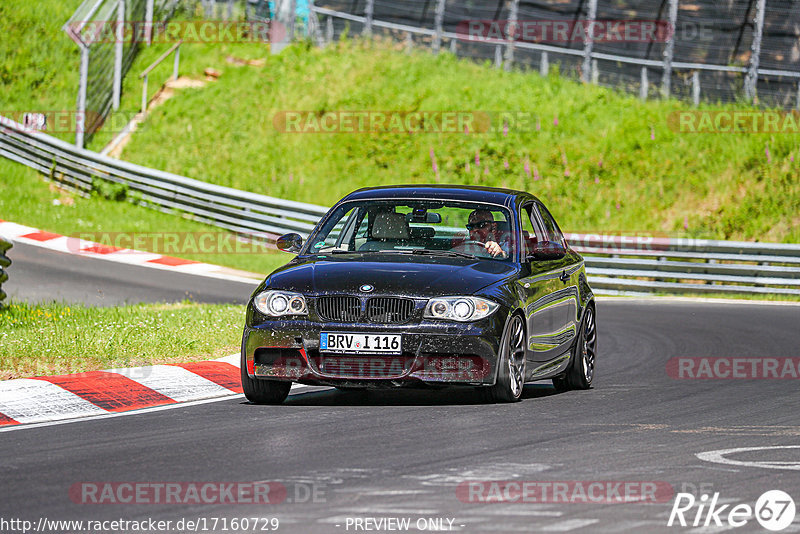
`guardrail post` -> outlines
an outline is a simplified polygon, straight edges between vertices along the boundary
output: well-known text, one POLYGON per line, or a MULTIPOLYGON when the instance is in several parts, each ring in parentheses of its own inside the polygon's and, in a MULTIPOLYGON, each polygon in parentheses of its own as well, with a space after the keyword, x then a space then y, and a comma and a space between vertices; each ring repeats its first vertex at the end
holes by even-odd
POLYGON ((177 80, 179 76, 180 53, 180 44, 179 44, 175 51, 174 63, 173 68, 173 80, 177 80))
POLYGON ((146 4, 145 23, 145 37, 147 45, 150 46, 152 42, 152 31, 154 12, 154 0, 147 0, 146 4))
POLYGON ((752 102, 756 96, 761 45, 762 38, 766 4, 766 0, 757 0, 756 7, 756 13, 754 21, 755 26, 752 43, 750 62, 744 85, 745 95, 748 101, 752 102))
MULTIPOLYGON (((457 55, 457 39, 451 39, 450 41, 450 45, 449 49, 452 54, 457 55)), ((800 107, 800 100, 799 98, 799 104, 798 104, 800 107)))
POLYGON ((498 44, 495 49, 494 67, 496 68, 500 68, 502 64, 503 60, 502 47, 498 44))
POLYGON ((120 104, 122 77, 122 68, 124 40, 125 34, 125 0, 118 0, 117 13, 117 24, 116 33, 114 71, 112 104, 114 111, 118 109, 120 104))
POLYGON ((591 63, 591 83, 595 85, 599 84, 599 72, 598 61, 594 58, 591 63))
POLYGON ((86 105, 88 78, 89 56, 90 52, 88 46, 83 45, 81 48, 80 75, 76 120, 76 134, 75 143, 78 148, 84 148, 86 120, 86 105))
POLYGON ((434 54, 438 54, 441 47, 443 28, 443 21, 445 10, 445 4, 446 0, 437 0, 434 25, 435 25, 435 34, 432 43, 432 51, 434 54))
POLYGON ((589 0, 588 12, 586 22, 586 31, 584 35, 585 40, 584 49, 584 55, 581 76, 582 82, 589 82, 591 78, 591 66, 594 35, 594 27, 596 18, 597 6, 597 0, 589 0))
POLYGON ((547 76, 549 73, 549 58, 548 54, 545 50, 541 55, 540 64, 540 74, 543 76, 547 76))
POLYGON ((669 98, 671 91, 671 86, 672 64, 673 60, 678 9, 678 0, 669 0, 668 14, 669 34, 665 47, 663 55, 662 94, 663 98, 669 98))
POLYGON ((328 44, 332 43, 334 38, 334 32, 333 17, 328 16, 326 20, 326 35, 325 39, 328 44))
POLYGON ((410 54, 412 50, 413 46, 413 40, 412 36, 410 32, 406 32, 405 37, 405 53, 410 54))
POLYGON ((374 0, 367 0, 365 8, 365 20, 362 34, 369 37, 372 35, 372 27, 374 7, 374 0))
POLYGON ((504 67, 506 71, 510 71, 513 63, 514 57, 515 44, 518 22, 518 14, 519 0, 513 0, 510 9, 509 16, 506 28, 506 34, 507 42, 505 56, 504 67))
MULTIPOLYGON (((5 269, 11 265, 11 261, 6 254, 8 249, 12 248, 12 243, 0 237, 0 286, 6 281, 8 280, 8 275, 5 269)), ((7 295, 0 287, 0 309, 4 307, 4 301, 7 295)))
POLYGON ((642 66, 641 70, 641 74, 640 91, 639 95, 641 100, 646 100, 648 95, 648 85, 649 87, 647 67, 642 66))
POLYGON ((700 95, 701 91, 700 82, 700 76, 699 71, 694 71, 692 74, 692 98, 693 104, 696 108, 700 102, 700 95))

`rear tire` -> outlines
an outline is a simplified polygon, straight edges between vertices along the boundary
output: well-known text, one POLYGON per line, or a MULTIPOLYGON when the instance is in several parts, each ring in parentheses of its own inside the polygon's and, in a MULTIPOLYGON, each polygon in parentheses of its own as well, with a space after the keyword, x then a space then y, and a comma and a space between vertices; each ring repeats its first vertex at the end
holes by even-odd
POLYGON ((582 390, 591 388, 594 376, 597 338, 596 331, 595 312, 593 306, 587 306, 581 324, 579 336, 574 345, 567 370, 563 376, 552 379, 556 391, 566 391, 572 389, 582 390))
POLYGON ((247 362, 244 354, 242 354, 241 361, 241 379, 244 394, 247 400, 255 404, 281 404, 287 397, 291 388, 292 383, 287 381, 263 380, 251 378, 248 374, 247 367, 247 362))
POLYGON ((496 403, 517 402, 521 399, 525 378, 526 363, 524 350, 525 344, 525 330, 523 322, 519 315, 513 315, 507 323, 501 342, 501 349, 497 379, 495 385, 484 389, 487 401, 496 403))

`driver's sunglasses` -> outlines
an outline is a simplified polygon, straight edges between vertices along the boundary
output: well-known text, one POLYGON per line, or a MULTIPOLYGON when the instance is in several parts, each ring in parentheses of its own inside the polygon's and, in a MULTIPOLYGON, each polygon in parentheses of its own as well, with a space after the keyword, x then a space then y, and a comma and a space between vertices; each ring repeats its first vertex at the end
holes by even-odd
POLYGON ((468 230, 481 229, 488 227, 487 226, 492 224, 492 222, 490 221, 482 221, 480 222, 473 223, 469 223, 465 226, 468 230))

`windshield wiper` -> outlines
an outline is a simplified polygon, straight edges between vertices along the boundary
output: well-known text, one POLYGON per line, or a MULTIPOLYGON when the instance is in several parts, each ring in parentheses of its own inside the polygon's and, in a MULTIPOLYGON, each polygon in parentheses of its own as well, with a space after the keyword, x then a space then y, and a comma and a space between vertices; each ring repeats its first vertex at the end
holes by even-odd
POLYGON ((472 259, 477 259, 477 256, 471 254, 460 252, 448 250, 440 250, 418 249, 412 250, 412 254, 419 255, 434 255, 456 257, 472 259))

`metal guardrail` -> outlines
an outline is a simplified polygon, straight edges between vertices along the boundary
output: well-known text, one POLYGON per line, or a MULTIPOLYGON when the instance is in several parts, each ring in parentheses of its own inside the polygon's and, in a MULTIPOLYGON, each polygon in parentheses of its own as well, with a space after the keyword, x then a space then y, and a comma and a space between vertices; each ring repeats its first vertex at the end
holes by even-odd
POLYGON ((609 236, 596 236, 580 234, 567 234, 567 238, 572 247, 584 255, 589 283, 599 292, 623 293, 634 292, 760 294, 777 294, 800 295, 800 244, 785 244, 689 239, 609 236))
MULTIPOLYGON (((116 184, 126 189, 127 200, 163 211, 179 211, 207 224, 270 242, 283 233, 296 232, 306 237, 317 222, 327 211, 327 207, 286 200, 211 184, 107 157, 75 146, 37 131, 29 131, 15 122, 0 116, 0 155, 38 170, 63 185, 88 195, 97 188, 96 180, 116 184)), ((570 245, 585 256, 590 285, 600 293, 632 293, 652 292, 685 293, 776 294, 800 295, 800 244, 787 244, 581 234, 566 234, 570 245)))
POLYGON ((271 197, 208 183, 118 160, 80 148, 40 132, 28 131, 18 123, 0 116, 0 155, 38 170, 66 187, 88 194, 97 189, 97 180, 119 185, 127 199, 162 211, 180 211, 191 215, 194 219, 235 232, 267 240, 273 240, 284 233, 295 232, 307 235, 328 208, 271 197))
POLYGON ((8 274, 5 269, 6 269, 11 265, 11 261, 7 255, 7 251, 13 246, 12 243, 0 237, 0 308, 4 307, 4 301, 7 295, 2 289, 2 284, 8 280, 8 274))

